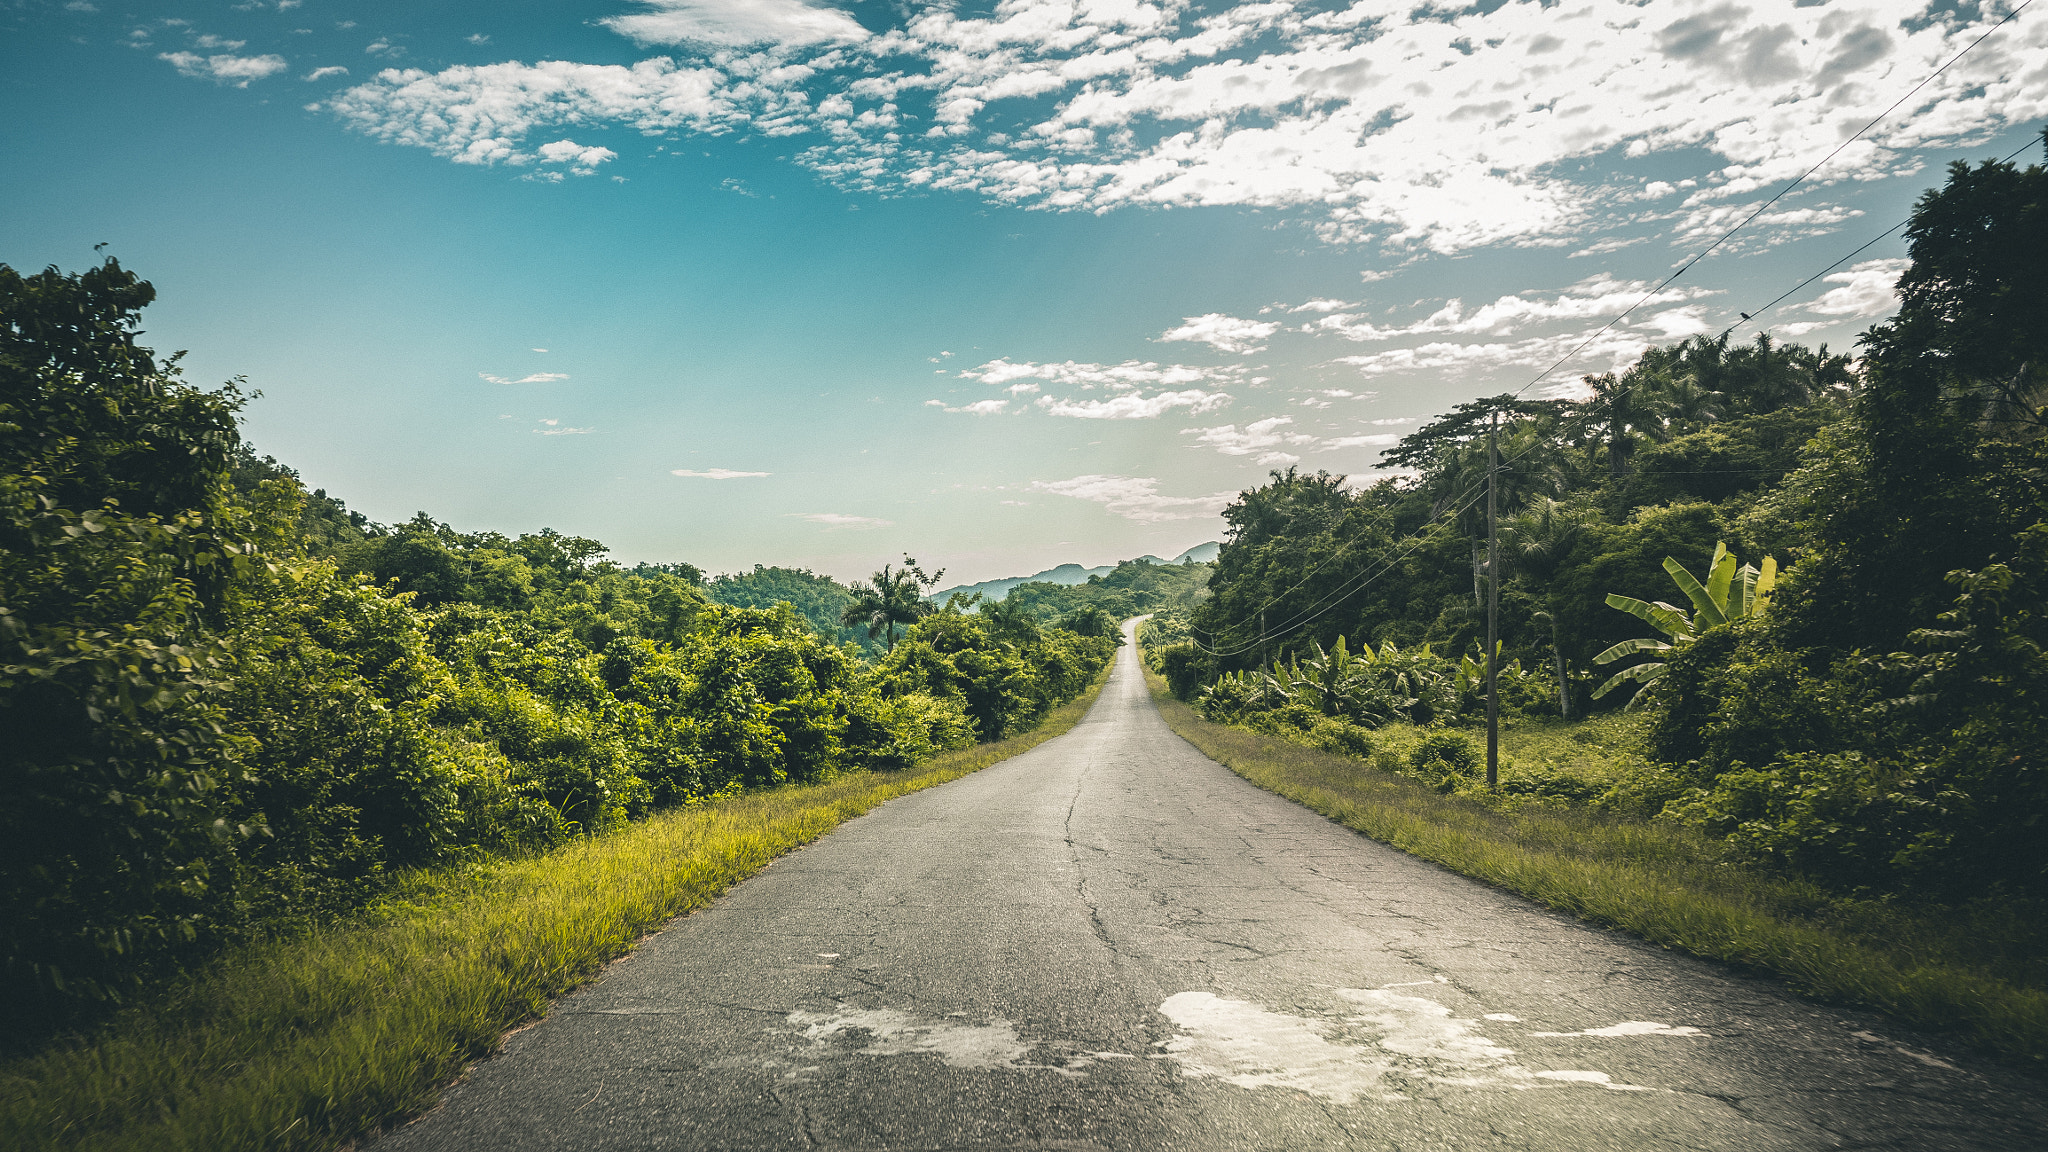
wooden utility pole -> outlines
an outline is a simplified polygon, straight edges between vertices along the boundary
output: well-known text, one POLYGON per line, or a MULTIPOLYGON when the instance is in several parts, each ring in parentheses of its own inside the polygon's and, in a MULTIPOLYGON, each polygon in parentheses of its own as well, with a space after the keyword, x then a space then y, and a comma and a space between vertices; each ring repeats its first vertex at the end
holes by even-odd
POLYGON ((1498 640, 1499 578, 1497 524, 1497 475, 1499 464, 1497 441, 1499 411, 1495 409, 1489 431, 1489 467, 1487 475, 1487 628, 1486 651, 1487 705, 1487 787, 1495 791, 1498 786, 1498 640))

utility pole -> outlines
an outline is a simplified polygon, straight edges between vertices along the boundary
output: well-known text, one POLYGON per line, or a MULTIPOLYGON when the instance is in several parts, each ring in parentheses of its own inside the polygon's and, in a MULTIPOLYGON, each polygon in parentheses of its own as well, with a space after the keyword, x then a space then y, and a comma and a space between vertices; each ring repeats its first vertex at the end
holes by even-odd
POLYGON ((1498 790, 1498 633, 1499 586, 1497 520, 1497 475, 1499 464, 1497 441, 1499 410, 1495 409, 1489 431, 1489 466, 1487 476, 1487 534, 1488 538, 1487 585, 1488 600, 1486 654, 1487 701, 1487 785, 1489 790, 1498 790))

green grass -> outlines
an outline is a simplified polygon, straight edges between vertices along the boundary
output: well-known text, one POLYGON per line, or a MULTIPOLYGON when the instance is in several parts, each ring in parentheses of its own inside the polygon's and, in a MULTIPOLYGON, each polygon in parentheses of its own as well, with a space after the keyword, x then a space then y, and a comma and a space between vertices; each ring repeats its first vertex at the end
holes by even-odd
POLYGON ((416 1114, 469 1062, 494 1051, 507 1031, 546 1012, 551 999, 581 984, 665 922, 699 907, 777 858, 889 799, 961 777, 1071 730, 1099 695, 1106 673, 1081 697, 1055 710, 1036 729, 1007 740, 949 753, 903 773, 866 773, 658 815, 610 836, 578 842, 542 856, 482 868, 424 874, 374 911, 341 924, 241 952, 195 976, 157 1001, 128 1011, 86 1040, 0 1066, 0 1147, 158 1150, 331 1149, 416 1114))
MULTIPOLYGON (((1951 1032, 1979 1047, 2041 1069, 2048 1060, 2048 990, 2042 987, 2037 925, 2013 908, 1913 909, 1883 902, 1845 902, 1798 880, 1732 862, 1720 845, 1665 822, 1610 816, 1564 802, 1505 804, 1438 792, 1416 779, 1373 768, 1361 760, 1208 721, 1167 693, 1162 679, 1146 674, 1167 725, 1197 748, 1252 782, 1376 840, 1591 922, 1628 931, 1653 943, 1741 967, 1778 974, 1813 999, 1876 1008, 1915 1028, 1951 1032)), ((1593 777, 1611 777, 1627 761, 1633 741, 1629 717, 1574 724, 1529 725, 1503 732, 1503 760, 1521 767, 1545 761, 1593 777)), ((1376 731, 1376 756, 1402 755, 1422 735, 1412 728, 1376 731)))

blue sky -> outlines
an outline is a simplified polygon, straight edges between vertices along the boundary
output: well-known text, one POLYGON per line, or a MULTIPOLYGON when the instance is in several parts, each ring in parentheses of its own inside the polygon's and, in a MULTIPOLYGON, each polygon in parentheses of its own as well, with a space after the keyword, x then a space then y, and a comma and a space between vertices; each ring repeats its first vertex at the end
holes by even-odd
MULTIPOLYGON (((685 559, 719 572, 778 562, 856 578, 906 551, 964 581, 1178 550, 1218 536, 1229 495, 1289 463, 1370 478, 1379 451, 1418 421, 1482 393, 1553 394, 1656 343, 1718 330, 1898 221, 1949 160, 2011 153, 2048 117, 2048 22, 2027 11, 1995 33, 1707 261, 1597 337, 1658 280, 2001 20, 2012 5, 1575 0, 1440 7, 1385 4, 686 0, 420 5, 320 0, 128 5, 109 0, 0 1, 0 262, 83 268, 98 243, 159 286, 144 342, 189 351, 189 378, 260 388, 246 427, 254 442, 371 517, 391 522, 423 509, 466 529, 559 530, 603 539, 621 561, 685 559), (1554 376, 1537 374, 1593 336, 1554 376)), ((1760 319, 1779 337, 1841 347, 1887 310, 1904 243, 1894 237, 1760 319)))

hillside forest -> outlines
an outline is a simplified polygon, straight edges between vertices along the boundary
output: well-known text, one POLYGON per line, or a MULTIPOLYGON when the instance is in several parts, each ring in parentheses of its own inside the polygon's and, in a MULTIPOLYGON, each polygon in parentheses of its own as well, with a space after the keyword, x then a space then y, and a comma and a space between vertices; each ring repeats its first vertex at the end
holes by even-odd
POLYGON ((1650 349, 1623 372, 1585 377, 1583 399, 1480 398, 1424 424, 1386 455, 1409 474, 1361 486, 1328 474, 1278 473, 1227 508, 1229 533, 1205 596, 1189 610, 1163 613, 1147 627, 1148 660, 1208 716, 1363 753, 1388 724, 1437 730, 1404 765, 1449 789, 1481 794, 1471 743, 1453 731, 1483 717, 1488 438, 1498 436, 1501 692, 1508 717, 1537 724, 1625 708, 1640 720, 1638 768, 1601 781, 1517 772, 1518 801, 1567 803, 1681 823, 1724 843, 1731 854, 1864 898, 2042 900, 2048 890, 2048 470, 2048 169, 1958 164, 1915 205, 1896 315, 1864 332, 1853 354, 1725 334, 1650 349))
POLYGON ((1147 594, 1169 601, 1185 574, 1162 575, 1105 605, 1049 594, 1033 609, 926 598, 937 579, 908 558, 851 587, 804 570, 764 567, 709 579, 689 563, 618 566, 602 543, 545 529, 516 536, 460 531, 425 514, 389 527, 352 512, 240 437, 241 387, 198 388, 136 339, 154 288, 112 260, 78 273, 0 271, 0 782, 0 967, 19 998, 5 1030, 35 1032, 151 988, 234 943, 290 932, 364 908, 412 869, 459 866, 602 834, 651 811, 853 772, 902 770, 945 750, 1012 735, 1084 691, 1121 643, 1113 615, 1147 594))

